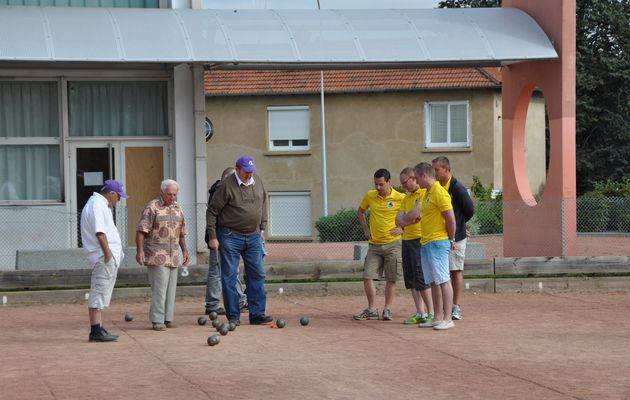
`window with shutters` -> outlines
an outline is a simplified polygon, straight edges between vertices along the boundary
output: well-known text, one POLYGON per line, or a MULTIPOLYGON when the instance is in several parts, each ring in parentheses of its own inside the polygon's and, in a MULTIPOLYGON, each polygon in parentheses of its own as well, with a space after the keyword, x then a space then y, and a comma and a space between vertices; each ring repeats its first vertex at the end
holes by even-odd
POLYGON ((269 150, 276 151, 302 151, 310 149, 310 111, 308 106, 267 106, 268 122, 269 150))
POLYGON ((273 237, 307 237, 312 235, 311 206, 311 199, 310 192, 269 192, 269 234, 273 237))

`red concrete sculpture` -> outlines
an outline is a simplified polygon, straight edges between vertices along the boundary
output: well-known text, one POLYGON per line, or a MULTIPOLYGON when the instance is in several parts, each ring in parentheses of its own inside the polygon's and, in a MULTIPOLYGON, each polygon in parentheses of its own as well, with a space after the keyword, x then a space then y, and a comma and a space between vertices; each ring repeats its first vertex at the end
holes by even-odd
POLYGON ((503 68, 502 110, 503 126, 503 208, 504 256, 509 257, 532 256, 571 256, 576 254, 576 203, 575 110, 576 0, 503 0, 503 6, 521 9, 535 19, 554 44, 559 56, 558 60, 520 63, 503 68), (545 188, 540 201, 536 202, 531 192, 526 171, 524 147, 525 140, 525 122, 532 91, 537 87, 542 90, 546 102, 550 128, 550 159, 545 188))

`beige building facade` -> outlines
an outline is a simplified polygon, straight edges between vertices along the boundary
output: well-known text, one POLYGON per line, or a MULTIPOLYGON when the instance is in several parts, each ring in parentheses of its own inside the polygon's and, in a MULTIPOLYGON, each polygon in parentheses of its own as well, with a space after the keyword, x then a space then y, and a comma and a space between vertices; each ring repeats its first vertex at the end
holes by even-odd
MULTIPOLYGON (((373 188, 372 175, 378 168, 386 168, 391 172, 393 185, 400 185, 398 174, 405 167, 443 155, 450 159, 454 175, 469 188, 475 175, 486 185, 493 184, 497 190, 501 188, 502 149, 501 144, 501 101, 500 86, 495 83, 489 87, 409 89, 386 88, 376 91, 344 90, 325 94, 324 99, 325 120, 327 209, 329 216, 342 209, 356 209, 366 191, 373 188)), ((225 167, 232 166, 239 155, 250 154, 255 158, 259 173, 269 193, 270 223, 269 232, 271 239, 316 239, 315 221, 324 215, 322 167, 322 116, 321 97, 319 93, 278 93, 271 81, 264 90, 277 92, 269 94, 255 93, 242 82, 242 93, 222 93, 220 88, 208 86, 213 74, 206 74, 206 114, 212 125, 212 136, 207 142, 207 165, 208 187, 217 179, 225 167)), ((528 113, 526 154, 532 191, 538 194, 545 179, 544 100, 534 95, 528 113)))

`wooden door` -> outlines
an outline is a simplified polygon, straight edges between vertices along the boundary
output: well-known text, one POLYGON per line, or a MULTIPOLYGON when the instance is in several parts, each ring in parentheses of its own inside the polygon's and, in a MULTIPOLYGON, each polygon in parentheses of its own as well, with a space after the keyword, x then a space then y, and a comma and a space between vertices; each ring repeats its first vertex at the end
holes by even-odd
POLYGON ((164 177, 164 148, 160 146, 158 147, 125 147, 125 175, 126 191, 129 197, 126 201, 128 216, 128 246, 135 246, 135 234, 137 225, 142 211, 148 202, 159 195, 160 185, 164 177))

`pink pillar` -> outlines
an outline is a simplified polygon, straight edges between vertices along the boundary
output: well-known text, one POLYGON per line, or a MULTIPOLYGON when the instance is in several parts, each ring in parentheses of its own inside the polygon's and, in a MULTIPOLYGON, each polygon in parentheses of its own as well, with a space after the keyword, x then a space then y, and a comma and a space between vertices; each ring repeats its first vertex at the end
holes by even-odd
POLYGON ((504 256, 509 257, 532 256, 571 256, 576 254, 576 208, 575 113, 576 0, 503 0, 503 7, 511 7, 523 10, 539 24, 553 43, 559 55, 559 60, 520 63, 503 68, 502 110, 503 122, 503 178, 504 256), (524 154, 525 122, 529 100, 532 92, 538 86, 544 94, 550 125, 550 162, 544 192, 540 201, 536 203, 529 187, 524 154))

